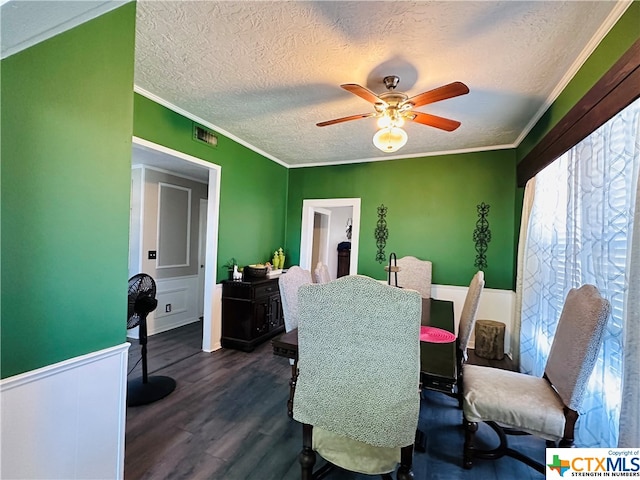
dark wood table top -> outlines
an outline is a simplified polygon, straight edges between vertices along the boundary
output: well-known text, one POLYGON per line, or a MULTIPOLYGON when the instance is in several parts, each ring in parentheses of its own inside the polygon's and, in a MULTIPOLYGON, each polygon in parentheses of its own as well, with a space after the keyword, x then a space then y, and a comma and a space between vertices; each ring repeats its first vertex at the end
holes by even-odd
MULTIPOLYGON (((454 392, 457 378, 456 341, 448 343, 439 343, 421 342, 421 372, 423 387, 448 393, 454 392)), ((440 328, 455 333, 453 302, 445 300, 429 299, 423 299, 421 324, 440 328)), ((296 360, 298 349, 298 341, 297 328, 272 340, 273 354, 296 360)))

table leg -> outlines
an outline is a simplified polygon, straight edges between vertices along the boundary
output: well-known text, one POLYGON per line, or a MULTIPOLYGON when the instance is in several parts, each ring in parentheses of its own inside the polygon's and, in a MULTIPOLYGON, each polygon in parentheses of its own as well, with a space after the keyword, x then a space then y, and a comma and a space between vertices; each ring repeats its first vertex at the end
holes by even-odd
POLYGON ((418 428, 416 431, 414 446, 415 451, 420 452, 425 452, 426 450, 426 437, 425 433, 418 428))
POLYGON ((297 364, 297 358, 291 366, 291 378, 289 383, 290 387, 290 391, 289 398, 287 402, 287 412, 289 417, 293 417, 293 402, 296 385, 298 373, 297 364))

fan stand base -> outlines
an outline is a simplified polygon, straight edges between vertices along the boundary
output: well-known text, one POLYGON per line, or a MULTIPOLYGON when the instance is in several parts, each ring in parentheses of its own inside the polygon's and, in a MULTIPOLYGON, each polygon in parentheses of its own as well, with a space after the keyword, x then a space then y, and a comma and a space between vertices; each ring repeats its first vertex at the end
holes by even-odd
POLYGON ((168 396, 176 387, 176 383, 174 379, 166 376, 151 376, 147 378, 147 383, 143 383, 142 377, 128 381, 127 401, 127 406, 137 406, 149 404, 168 396))

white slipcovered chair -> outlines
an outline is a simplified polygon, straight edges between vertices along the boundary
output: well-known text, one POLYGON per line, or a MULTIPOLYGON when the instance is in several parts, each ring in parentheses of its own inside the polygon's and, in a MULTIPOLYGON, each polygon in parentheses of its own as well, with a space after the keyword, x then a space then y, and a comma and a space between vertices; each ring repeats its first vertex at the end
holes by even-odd
POLYGON ((456 398, 457 396, 460 409, 462 406, 462 393, 461 386, 463 382, 462 376, 464 363, 468 360, 467 348, 475 325, 481 294, 485 284, 483 271, 478 271, 471 280, 469 287, 467 291, 458 327, 458 332, 456 340, 457 372, 458 373, 456 398))
POLYGON ((324 284, 322 283, 327 283, 331 281, 331 279, 327 265, 323 264, 322 262, 318 262, 314 271, 314 279, 315 283, 324 284))
POLYGON ((397 275, 398 286, 404 288, 415 290, 419 292, 423 298, 431 298, 432 268, 432 261, 421 260, 413 256, 405 256, 397 260, 397 265, 399 268, 397 275))
POLYGON ((484 271, 478 271, 471 280, 465 299, 458 326, 457 343, 460 366, 468 359, 467 348, 475 325, 480 298, 485 284, 484 275, 484 271))
POLYGON ((311 273, 307 270, 303 269, 297 265, 289 268, 286 273, 282 274, 278 280, 285 325, 285 331, 288 332, 298 327, 298 290, 301 285, 312 283, 311 273))
POLYGON ((293 417, 303 424, 303 448, 299 457, 302 469, 302 479, 307 480, 323 475, 333 466, 369 475, 380 475, 389 479, 400 462, 397 478, 403 480, 413 479, 412 468, 413 448, 419 413, 420 346, 419 341, 422 301, 418 292, 394 288, 364 276, 345 276, 329 283, 304 285, 299 289, 298 372, 293 417), (329 462, 313 474, 316 452, 329 462))
MULTIPOLYGON (((302 285, 312 283, 311 273, 307 270, 303 269, 298 266, 292 266, 283 274, 278 279, 282 307, 286 333, 298 328, 298 290, 302 285)), ((289 417, 292 413, 293 399, 296 385, 297 367, 297 360, 290 359, 292 374, 290 381, 290 395, 287 403, 289 417)))
POLYGON ((573 446, 575 425, 584 392, 598 355, 611 306, 594 285, 584 285, 578 289, 571 289, 566 298, 542 378, 515 372, 488 367, 464 364, 463 405, 465 436, 463 464, 465 468, 472 468, 474 458, 496 459, 506 455, 521 461, 544 474, 544 465, 507 446, 507 435, 527 433, 542 437, 555 446, 558 441, 561 448, 573 446), (485 422, 499 435, 500 446, 492 450, 479 450, 473 445, 479 422, 485 422))

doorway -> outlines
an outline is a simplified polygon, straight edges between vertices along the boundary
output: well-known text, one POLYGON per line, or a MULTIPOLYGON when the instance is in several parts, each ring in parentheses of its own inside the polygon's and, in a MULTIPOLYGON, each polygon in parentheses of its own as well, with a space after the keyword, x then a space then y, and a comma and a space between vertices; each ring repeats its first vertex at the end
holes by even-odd
POLYGON ((349 267, 349 275, 357 275, 359 240, 361 198, 337 198, 335 199, 307 199, 303 201, 300 253, 300 266, 305 269, 313 271, 318 260, 314 261, 315 257, 321 261, 323 254, 332 279, 337 278, 337 245, 342 241, 347 239, 347 230, 350 229, 351 243, 351 259, 349 267))
MULTIPOLYGON (((199 225, 206 225, 206 230, 199 243, 197 286, 198 291, 202 290, 202 305, 197 305, 198 313, 202 312, 202 350, 210 352, 219 344, 219 338, 214 338, 219 330, 219 326, 212 324, 220 318, 214 311, 213 293, 215 288, 217 263, 217 247, 220 194, 220 181, 221 167, 175 150, 170 149, 137 137, 133 137, 132 156, 135 163, 156 169, 178 174, 207 184, 206 216, 199 219, 199 225)), ((131 250, 137 250, 139 256, 138 263, 142 257, 143 251, 141 243, 136 246, 135 241, 141 242, 141 239, 134 239, 131 250)), ((133 259, 132 265, 135 266, 135 260, 133 259)))
POLYGON ((328 266, 329 260, 329 238, 331 215, 331 210, 316 208, 314 212, 313 238, 312 243, 312 254, 311 265, 315 267, 319 261, 328 266))

